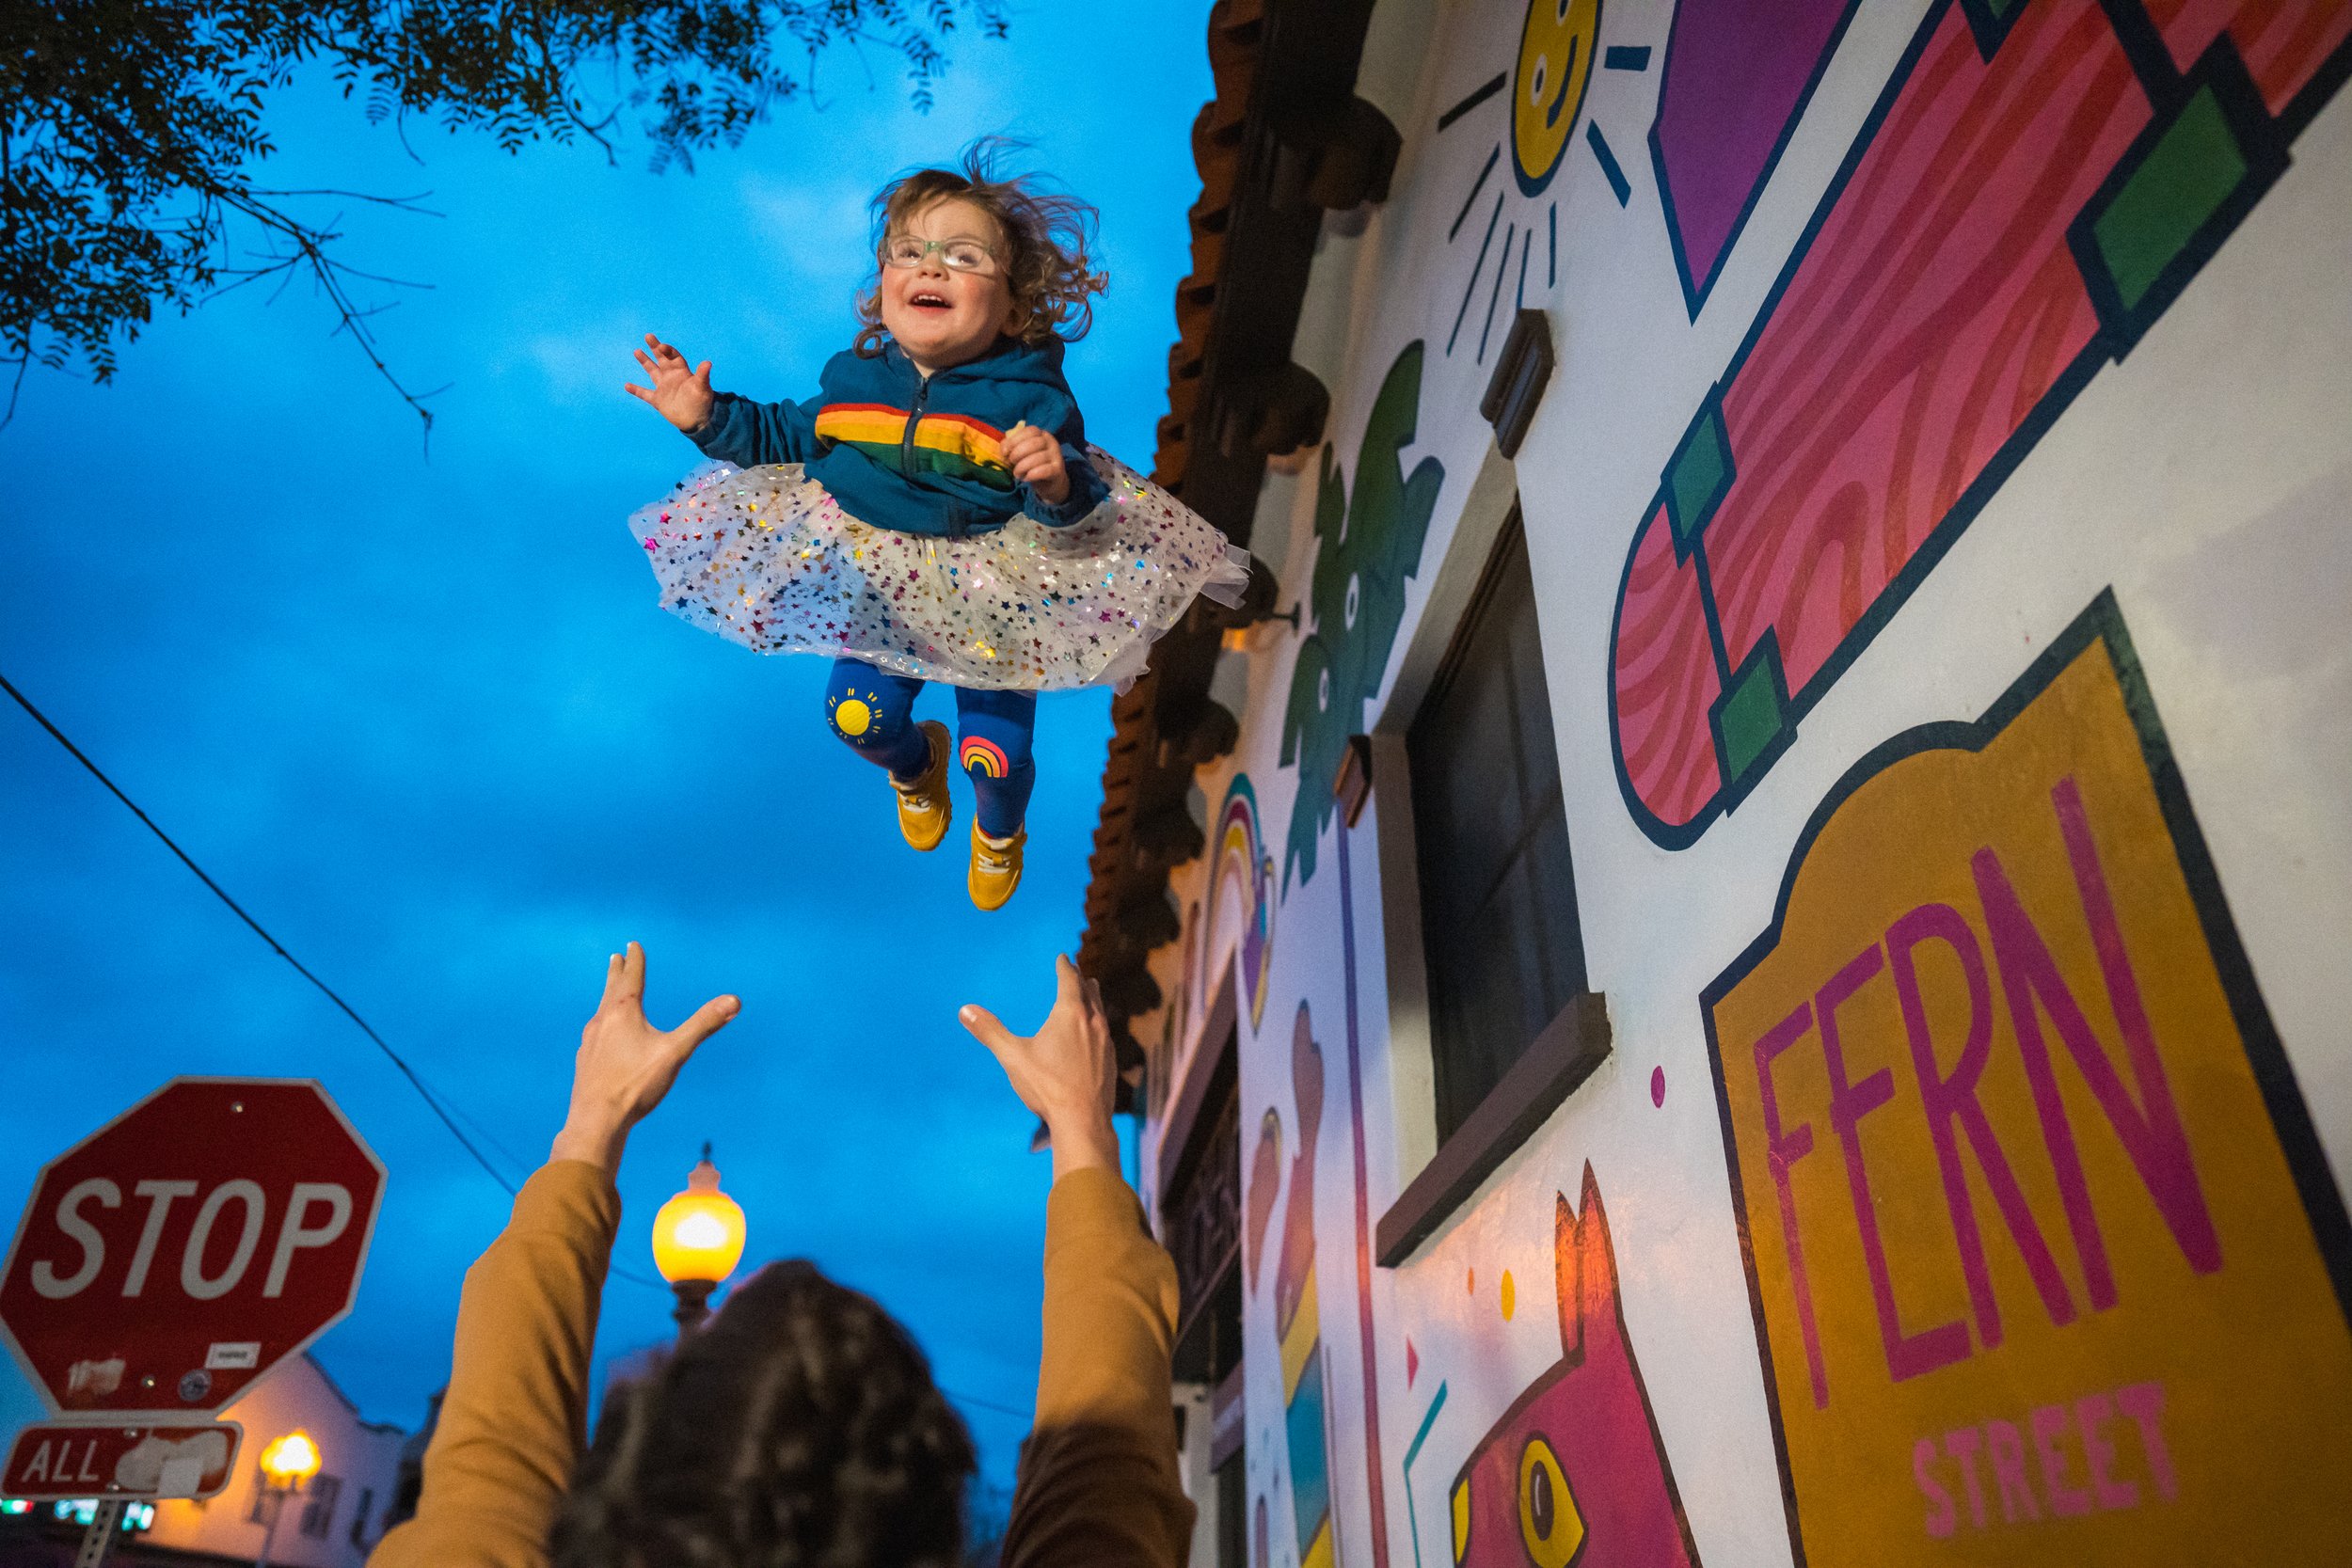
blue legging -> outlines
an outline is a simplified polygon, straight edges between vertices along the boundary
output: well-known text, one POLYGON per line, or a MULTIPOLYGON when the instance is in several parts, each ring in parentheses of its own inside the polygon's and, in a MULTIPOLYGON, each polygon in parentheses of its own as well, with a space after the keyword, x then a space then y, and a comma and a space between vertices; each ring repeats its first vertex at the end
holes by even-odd
MULTIPOLYGON (((1033 691, 955 689, 960 735, 957 754, 973 784, 979 827, 992 837, 1007 838, 1021 829, 1035 782, 1032 743, 1037 698, 1033 691)), ((925 683, 917 678, 885 672, 853 658, 838 658, 824 688, 826 720, 842 741, 903 782, 915 782, 930 764, 924 734, 911 717, 913 705, 925 683)))

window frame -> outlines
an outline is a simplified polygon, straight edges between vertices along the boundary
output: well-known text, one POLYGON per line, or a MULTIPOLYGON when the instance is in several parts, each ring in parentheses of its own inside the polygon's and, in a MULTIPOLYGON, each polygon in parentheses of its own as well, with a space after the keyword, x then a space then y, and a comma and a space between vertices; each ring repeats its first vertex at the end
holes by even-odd
POLYGON ((1163 1128, 1156 1192, 1157 1233, 1171 1255, 1179 1259, 1180 1307, 1171 1355, 1177 1380, 1217 1384, 1242 1354, 1239 1034, 1231 975, 1227 975, 1163 1128), (1204 1161, 1226 1158, 1221 1130, 1231 1132, 1231 1169, 1224 1173, 1234 1204, 1232 1243, 1216 1259, 1192 1257, 1188 1236, 1180 1236, 1204 1161))
POLYGON ((297 1524, 297 1533, 300 1537, 323 1541, 331 1538, 334 1519, 340 1505, 343 1477, 322 1472, 312 1478, 300 1494, 303 1509, 297 1524))
MULTIPOLYGON (((1495 611, 1506 588, 1505 573, 1515 556, 1523 561, 1526 554, 1522 511, 1515 501, 1488 550, 1477 583, 1425 692, 1406 727, 1406 767, 1416 767, 1416 735, 1436 705, 1454 702, 1473 651, 1472 640, 1493 629, 1486 619, 1495 611)), ((1509 1075, 1511 1069, 1543 1038, 1580 995, 1587 993, 1581 919, 1571 869, 1567 911, 1575 983, 1549 1018, 1539 1023, 1477 1100, 1460 1107, 1452 1132, 1445 1128, 1448 1101, 1466 1087, 1447 1083, 1450 1075, 1479 1065, 1466 1053, 1450 1064, 1445 1058, 1447 1047, 1461 1051, 1466 1041, 1441 1039, 1438 1020, 1433 1016, 1430 1036, 1434 1109, 1438 1120, 1440 1148, 1452 1141, 1509 1075)), ((1549 679, 1541 667, 1541 630, 1536 625, 1538 676, 1544 679, 1546 705, 1542 725, 1554 750, 1550 761, 1551 795, 1543 800, 1519 800, 1529 824, 1486 895, 1494 898, 1511 877, 1524 871, 1526 859, 1535 849, 1536 814, 1528 810, 1558 799, 1562 838, 1565 843, 1565 810, 1558 767, 1558 744, 1548 709, 1549 679)), ((1423 804, 1414 793, 1416 847, 1415 892, 1425 905, 1430 902, 1428 868, 1419 863, 1419 837, 1424 823, 1418 809, 1423 804)), ((1434 951, 1429 926, 1423 925, 1424 974, 1436 988, 1430 971, 1434 951)), ((1535 610, 1531 580, 1529 610, 1535 610)), ((1574 849, 1567 846, 1572 868, 1574 849)))
MULTIPOLYGON (((1367 741, 1371 797, 1375 809, 1383 946, 1389 982, 1391 1099, 1402 1190, 1375 1223, 1374 1256, 1382 1267, 1396 1267, 1464 1207, 1492 1172, 1522 1146, 1610 1055, 1613 1042, 1604 996, 1589 988, 1572 996, 1448 1138, 1437 1136, 1436 1057, 1407 735, 1432 692, 1438 689, 1514 527, 1524 530, 1515 468, 1490 442, 1422 610, 1367 741)), ((1536 629, 1539 646, 1547 642, 1539 583, 1536 629)), ((1579 930, 1587 917, 1579 899, 1579 930)))

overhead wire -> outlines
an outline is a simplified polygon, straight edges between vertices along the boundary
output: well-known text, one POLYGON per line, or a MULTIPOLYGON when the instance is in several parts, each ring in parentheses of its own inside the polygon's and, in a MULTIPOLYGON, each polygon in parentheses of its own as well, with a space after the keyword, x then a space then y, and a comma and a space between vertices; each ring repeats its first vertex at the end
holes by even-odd
POLYGON ((416 1070, 349 1003, 292 954, 246 911, 92 760, 13 684, 0 673, 0 688, 146 826, 213 894, 279 957, 353 1022, 398 1069, 461 1146, 511 1197, 518 1193, 518 1186, 495 1166, 416 1070))
MULTIPOLYGON (((472 1125, 477 1134, 511 1160, 516 1159, 480 1121, 433 1089, 421 1074, 342 997, 305 965, 243 907, 16 686, 0 673, 0 688, 144 825, 218 899, 281 958, 355 1024, 394 1066, 469 1155, 510 1196, 517 1195, 518 1185, 504 1174, 459 1123, 460 1118, 472 1125)), ((942 1387, 941 1392, 956 1402, 1024 1420, 1034 1418, 1031 1412, 942 1387)), ((656 1291, 668 1291, 666 1283, 615 1262, 608 1262, 610 1275, 656 1291)))

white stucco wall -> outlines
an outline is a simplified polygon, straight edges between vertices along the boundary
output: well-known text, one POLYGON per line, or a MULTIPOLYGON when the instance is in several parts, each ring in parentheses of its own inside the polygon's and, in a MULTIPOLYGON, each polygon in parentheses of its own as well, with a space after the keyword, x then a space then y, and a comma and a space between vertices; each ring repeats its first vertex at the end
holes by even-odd
MULTIPOLYGON (((1323 1055, 1312 1224, 1337 1556, 1348 1564, 1452 1562, 1448 1488, 1471 1446, 1562 1355, 1552 1291, 1555 1194, 1575 1203, 1588 1164, 1606 1198, 1625 1320, 1697 1559, 1721 1565, 1791 1562, 1793 1545, 1700 996, 1766 928, 1806 823, 1865 754, 1915 725, 1983 716, 2104 590, 2113 590, 2265 1007, 2340 1191, 2352 1152, 2352 103, 2330 102, 2293 136, 2291 165, 2124 356, 2099 368, 1797 724, 1795 739, 1736 806, 1678 849, 1655 841, 1630 815, 1611 744, 1613 627, 1629 547, 1693 413, 1733 359, 1916 33, 1942 9, 1908 0, 1855 10, 1695 319, 1684 301, 1648 146, 1676 7, 1665 0, 1612 0, 1598 19, 1601 45, 1650 50, 1647 69, 1596 70, 1579 113, 1613 147, 1630 193, 1621 205, 1579 128, 1541 198, 1505 190, 1505 223, 1559 221, 1556 283, 1539 241, 1523 303, 1549 312, 1560 361, 1512 474, 1526 521, 1591 988, 1608 999, 1612 1056, 1400 1267, 1369 1271, 1375 1401, 1365 1394, 1339 827, 1325 828, 1311 877, 1285 871, 1286 832, 1311 781, 1279 760, 1299 633, 1269 623, 1222 679, 1248 697, 1237 752, 1199 780, 1214 829, 1237 774, 1248 779, 1276 900, 1262 1017, 1241 1008, 1244 1180, 1267 1109, 1283 1128, 1266 1238, 1247 1301, 1249 1496, 1269 1499, 1266 1568, 1297 1563, 1274 1284, 1297 1142, 1291 1037, 1303 1003, 1323 1055)), ((1354 495, 1371 401, 1406 343, 1427 345, 1406 473, 1433 456, 1445 471, 1394 646, 1360 728, 1401 732, 1415 663, 1442 649, 1454 610, 1424 626, 1424 609, 1478 561, 1448 555, 1459 533, 1492 530, 1499 459, 1479 408, 1517 291, 1508 283, 1481 364, 1484 280, 1448 353, 1495 179, 1448 236, 1498 136, 1495 103, 1438 132, 1438 115, 1516 59, 1527 7, 1505 0, 1381 5, 1358 86, 1405 136, 1392 193, 1356 239, 1327 231, 1294 355, 1332 388, 1328 439, 1354 495)), ((1391 981, 1387 924, 1412 902, 1394 847, 1397 786, 1383 774, 1365 817, 1348 833, 1365 1213, 1376 1223, 1434 1145, 1415 976, 1391 981)), ((1181 1081, 1246 919, 1231 878, 1195 926, 1191 973, 1172 946, 1153 965, 1181 1022, 1168 1071, 1181 1081)), ((1254 539, 1313 631, 1315 467, 1268 483, 1254 539)), ((2077 1536, 1921 1535, 1917 1561, 2105 1560, 2121 1546, 2091 1519, 2077 1536)), ((1220 837, 1173 881, 1188 912, 1208 896, 1220 837)), ((1644 1560, 1597 1535, 1587 1564, 1644 1560)), ((2255 1557, 2300 1561, 2282 1541, 2255 1557)))

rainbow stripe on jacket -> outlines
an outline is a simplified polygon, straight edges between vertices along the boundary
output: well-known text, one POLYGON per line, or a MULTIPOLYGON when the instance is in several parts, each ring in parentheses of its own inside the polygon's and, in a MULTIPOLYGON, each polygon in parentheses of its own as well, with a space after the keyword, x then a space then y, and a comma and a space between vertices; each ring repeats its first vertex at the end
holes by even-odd
POLYGON ((959 414, 926 414, 916 420, 910 444, 907 429, 912 411, 883 404, 827 404, 817 414, 814 428, 818 440, 854 447, 878 463, 899 472, 936 473, 1010 492, 1016 483, 1001 449, 1005 432, 975 418, 959 414))

